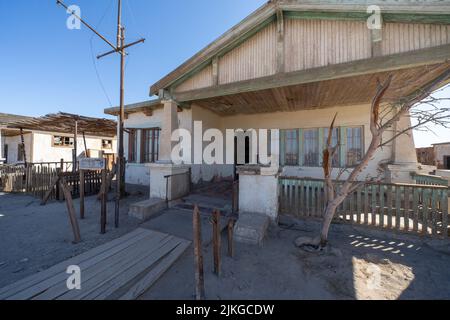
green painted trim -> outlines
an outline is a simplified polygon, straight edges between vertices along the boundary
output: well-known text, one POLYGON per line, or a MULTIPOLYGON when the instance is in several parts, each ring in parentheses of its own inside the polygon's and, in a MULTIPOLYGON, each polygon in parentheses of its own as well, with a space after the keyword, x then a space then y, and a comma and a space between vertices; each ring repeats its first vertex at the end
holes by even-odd
POLYGON ((298 148, 299 154, 299 166, 303 166, 304 164, 304 160, 303 143, 303 129, 298 129, 298 133, 299 149, 298 148))
POLYGON ((340 163, 342 168, 345 168, 346 166, 346 156, 347 136, 347 127, 340 127, 340 163))
MULTIPOLYGON (((356 21, 367 21, 371 14, 364 12, 332 12, 310 11, 285 11, 285 18, 312 20, 333 20, 356 21)), ((385 22, 410 23, 441 24, 450 24, 450 14, 427 14, 393 13, 382 13, 384 23, 385 22)))
POLYGON ((288 11, 284 13, 286 18, 308 20, 341 20, 362 21, 366 21, 370 15, 366 13, 358 12, 328 12, 306 11, 288 11))

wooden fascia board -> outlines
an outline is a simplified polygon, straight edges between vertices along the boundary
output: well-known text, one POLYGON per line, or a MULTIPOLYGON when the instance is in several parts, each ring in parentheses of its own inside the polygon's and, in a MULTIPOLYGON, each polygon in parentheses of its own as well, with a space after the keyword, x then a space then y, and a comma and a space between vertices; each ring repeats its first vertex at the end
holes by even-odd
POLYGON ((340 64, 311 69, 279 74, 271 76, 248 80, 222 85, 175 94, 173 98, 180 102, 192 101, 248 92, 323 81, 374 73, 385 72, 409 68, 446 62, 450 60, 450 45, 445 45, 437 47, 398 54, 361 60, 340 64))
POLYGON ((244 37, 250 33, 256 28, 275 15, 275 5, 272 3, 267 3, 231 29, 209 45, 166 76, 150 87, 150 95, 158 94, 160 89, 169 87, 176 81, 199 66, 203 64, 203 67, 212 61, 212 59, 228 47, 235 45, 244 37))

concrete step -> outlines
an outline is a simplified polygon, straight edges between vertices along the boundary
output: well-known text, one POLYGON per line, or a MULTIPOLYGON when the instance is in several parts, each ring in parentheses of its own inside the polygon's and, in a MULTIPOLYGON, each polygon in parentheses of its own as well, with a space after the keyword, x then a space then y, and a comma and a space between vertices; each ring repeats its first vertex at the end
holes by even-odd
POLYGON ((142 221, 146 221, 151 219, 167 208, 167 201, 157 198, 151 198, 151 199, 139 202, 134 204, 130 206, 129 211, 129 216, 136 218, 142 221))
POLYGON ((235 236, 235 241, 248 244, 257 245, 262 245, 263 240, 266 235, 268 227, 271 219, 267 216, 255 213, 249 213, 245 212, 239 214, 239 218, 235 226, 234 234, 235 236))

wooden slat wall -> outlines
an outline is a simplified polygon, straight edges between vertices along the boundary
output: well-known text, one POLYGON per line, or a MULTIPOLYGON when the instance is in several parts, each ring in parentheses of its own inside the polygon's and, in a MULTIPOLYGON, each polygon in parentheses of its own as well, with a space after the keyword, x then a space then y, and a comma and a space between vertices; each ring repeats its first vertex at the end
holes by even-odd
POLYGON ((223 84, 262 77, 272 75, 276 73, 277 49, 277 41, 276 24, 272 23, 238 47, 229 52, 219 59, 219 84, 223 84))
POLYGON ((371 44, 370 33, 365 22, 349 21, 306 20, 293 19, 286 19, 286 26, 285 50, 286 54, 286 72, 308 69, 333 64, 337 64, 357 60, 366 59, 371 57, 371 44))
MULTIPOLYGON (((371 58, 372 50, 371 33, 365 21, 285 19, 285 68, 285 72, 297 71, 371 58)), ((274 75, 277 70, 277 26, 275 22, 266 27, 237 47, 218 59, 218 84, 224 84, 274 75)), ((383 39, 381 47, 382 55, 389 55, 444 45, 450 43, 450 25, 413 24, 401 23, 385 23, 383 30, 383 39)), ((179 85, 174 91, 183 92, 213 86, 213 68, 211 64, 206 67, 179 85)))
POLYGON ((450 43, 450 25, 411 24, 401 23, 386 23, 383 30, 382 55, 388 55, 411 51, 444 45, 450 43))
POLYGON ((209 65, 179 85, 175 90, 177 92, 181 92, 213 86, 213 82, 212 65, 209 65))
MULTIPOLYGON (((356 190, 345 199, 338 209, 335 219, 336 222, 369 226, 380 229, 393 230, 400 232, 443 238, 450 237, 448 203, 449 191, 447 187, 404 184, 369 183, 356 190)), ((324 181, 320 180, 283 177, 280 180, 281 193, 280 198, 280 213, 295 216, 301 218, 322 218, 324 207, 324 181)))

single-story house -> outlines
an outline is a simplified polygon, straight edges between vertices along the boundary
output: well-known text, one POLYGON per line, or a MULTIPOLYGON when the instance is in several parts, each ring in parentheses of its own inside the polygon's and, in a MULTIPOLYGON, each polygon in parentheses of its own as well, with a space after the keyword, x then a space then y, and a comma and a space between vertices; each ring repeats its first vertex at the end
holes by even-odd
POLYGON ((115 121, 105 119, 91 118, 63 113, 37 118, 0 113, 0 161, 6 164, 38 163, 49 162, 58 162, 62 159, 66 162, 72 162, 75 149, 77 157, 88 155, 92 157, 101 156, 113 161, 116 154, 116 138, 117 126, 115 121))
MULTIPOLYGON (((327 131, 334 116, 338 113, 333 141, 340 141, 340 149, 333 162, 336 176, 340 168, 351 167, 359 161, 370 142, 369 115, 371 101, 376 91, 377 79, 383 80, 393 74, 393 82, 385 97, 386 104, 413 94, 449 70, 450 48, 450 3, 446 1, 375 0, 371 1, 341 0, 314 1, 310 0, 271 0, 159 81, 150 87, 150 96, 157 95, 157 99, 125 106, 125 127, 127 132, 124 139, 127 161, 126 182, 150 185, 151 197, 172 199, 179 195, 180 183, 167 181, 165 177, 189 172, 193 182, 221 177, 233 177, 237 169, 240 181, 240 210, 270 214, 278 211, 278 177, 283 176, 307 177, 322 179, 321 157, 327 131), (174 164, 170 155, 176 142, 171 141, 172 132, 180 127, 193 134, 203 134, 209 129, 217 129, 225 135, 226 129, 279 129, 279 135, 270 139, 279 139, 279 148, 272 150, 272 168, 256 165, 240 170, 233 164, 192 164, 195 157, 202 153, 202 146, 194 146, 185 164, 174 164), (371 4, 379 7, 381 25, 372 29, 367 22, 378 12, 367 10, 371 4), (201 128, 195 124, 202 121, 201 128)), ((378 151, 376 156, 360 178, 379 177, 388 182, 410 182, 410 174, 419 169, 413 136, 404 134, 378 151)), ((410 117, 403 117, 393 131, 386 133, 386 142, 394 134, 410 126, 410 117)), ((107 108, 104 113, 118 116, 119 108, 107 108)), ((250 146, 245 151, 252 153, 250 146)))

